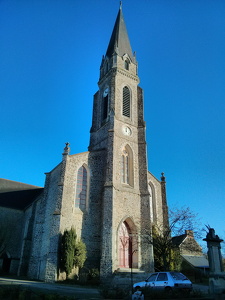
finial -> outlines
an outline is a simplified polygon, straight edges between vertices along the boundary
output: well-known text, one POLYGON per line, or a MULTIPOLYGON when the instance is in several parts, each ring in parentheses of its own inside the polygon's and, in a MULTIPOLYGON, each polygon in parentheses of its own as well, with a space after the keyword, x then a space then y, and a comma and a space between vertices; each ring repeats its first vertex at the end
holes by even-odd
POLYGON ((164 172, 161 173, 162 177, 161 175, 161 181, 164 182, 165 182, 165 179, 164 172))
POLYGON ((120 1, 120 9, 122 9, 122 1, 120 1))
POLYGON ((66 144, 65 142, 66 147, 64 149, 63 155, 68 155, 70 151, 70 147, 68 146, 71 145, 67 142, 66 144))

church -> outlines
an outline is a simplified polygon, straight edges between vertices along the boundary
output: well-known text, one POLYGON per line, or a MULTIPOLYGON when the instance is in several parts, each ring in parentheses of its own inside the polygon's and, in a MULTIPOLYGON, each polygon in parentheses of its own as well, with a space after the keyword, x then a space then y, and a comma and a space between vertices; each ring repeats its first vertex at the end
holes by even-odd
POLYGON ((11 274, 23 275, 29 278, 53 282, 60 279, 60 272, 58 260, 60 234, 73 226, 76 230, 77 235, 86 245, 87 253, 86 268, 99 268, 101 279, 110 278, 113 274, 132 269, 136 271, 149 272, 154 270, 154 250, 150 244, 146 244, 143 238, 145 232, 151 232, 152 225, 165 226, 168 221, 165 178, 163 172, 160 181, 148 171, 147 166, 146 140, 145 135, 146 127, 143 111, 143 91, 139 84, 136 56, 132 51, 121 7, 120 7, 106 52, 101 61, 98 89, 93 98, 93 112, 88 151, 71 155, 69 143, 66 143, 62 156, 62 161, 53 169, 47 173, 44 188, 42 188, 0 178, 0 226, 7 224, 5 236, 1 236, 2 242, 0 248, 0 269, 11 274))

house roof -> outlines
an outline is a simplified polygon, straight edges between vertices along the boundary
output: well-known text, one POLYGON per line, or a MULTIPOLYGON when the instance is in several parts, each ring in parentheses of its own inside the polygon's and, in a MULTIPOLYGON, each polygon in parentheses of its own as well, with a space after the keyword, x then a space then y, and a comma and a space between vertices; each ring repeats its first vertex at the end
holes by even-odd
POLYGON ((187 236, 187 234, 183 234, 183 235, 172 237, 172 241, 173 245, 178 246, 180 246, 187 236))
POLYGON ((208 259, 203 256, 181 255, 185 261, 186 261, 194 267, 203 268, 209 268, 209 264, 208 259))
POLYGON ((9 208, 22 210, 24 209, 29 205, 42 193, 43 189, 43 188, 31 185, 18 182, 0 178, 0 206, 9 208))
POLYGON ((24 190, 37 189, 42 188, 37 186, 36 186, 19 182, 14 181, 6 179, 0 178, 0 193, 15 191, 24 190))

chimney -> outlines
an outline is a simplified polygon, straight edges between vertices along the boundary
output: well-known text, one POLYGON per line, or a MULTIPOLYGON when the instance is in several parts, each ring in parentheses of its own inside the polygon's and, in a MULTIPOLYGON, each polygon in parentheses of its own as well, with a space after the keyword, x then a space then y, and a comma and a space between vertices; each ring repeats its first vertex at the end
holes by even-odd
POLYGON ((192 230, 185 230, 185 235, 186 233, 187 237, 192 238, 194 238, 194 235, 192 230))

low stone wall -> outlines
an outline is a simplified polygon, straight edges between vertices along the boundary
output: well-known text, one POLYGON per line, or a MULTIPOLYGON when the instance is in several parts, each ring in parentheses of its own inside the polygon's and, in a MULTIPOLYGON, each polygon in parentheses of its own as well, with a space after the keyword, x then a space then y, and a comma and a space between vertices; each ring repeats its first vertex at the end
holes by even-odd
POLYGON ((126 269, 128 270, 124 270, 115 272, 114 273, 110 279, 106 281, 106 285, 110 285, 111 288, 122 288, 126 289, 128 288, 132 289, 133 284, 140 281, 143 281, 150 275, 142 271, 137 270, 131 271, 131 269, 126 269))

